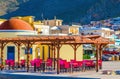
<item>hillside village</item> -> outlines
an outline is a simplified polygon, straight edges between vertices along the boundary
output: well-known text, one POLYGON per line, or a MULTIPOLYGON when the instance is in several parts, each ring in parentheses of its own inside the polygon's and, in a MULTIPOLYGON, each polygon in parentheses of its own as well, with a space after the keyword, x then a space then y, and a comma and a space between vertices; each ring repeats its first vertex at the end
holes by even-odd
MULTIPOLYGON (((109 19, 98 21, 91 21, 91 23, 86 25, 82 25, 78 23, 74 23, 70 25, 67 25, 63 24, 63 20, 59 19, 58 20, 55 16, 53 19, 47 20, 49 19, 45 20, 41 20, 35 21, 35 17, 33 16, 25 16, 23 17, 19 16, 17 17, 13 17, 11 18, 15 18, 23 20, 30 24, 32 28, 36 31, 37 31, 37 34, 42 35, 99 35, 103 37, 108 38, 112 40, 115 40, 115 46, 119 47, 120 43, 119 41, 120 35, 120 17, 115 18, 111 19, 109 19)), ((1 24, 5 21, 7 20, 3 19, 0 19, 0 24, 1 24)))

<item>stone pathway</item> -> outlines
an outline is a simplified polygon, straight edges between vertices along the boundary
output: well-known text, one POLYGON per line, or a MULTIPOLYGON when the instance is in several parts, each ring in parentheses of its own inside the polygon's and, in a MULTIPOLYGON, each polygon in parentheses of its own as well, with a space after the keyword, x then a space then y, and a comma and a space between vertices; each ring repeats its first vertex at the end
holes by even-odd
POLYGON ((58 75, 56 74, 52 74, 38 73, 30 73, 24 72, 20 73, 22 72, 12 73, 11 74, 23 75, 27 75, 42 76, 55 76, 59 77, 57 76, 64 77, 78 77, 82 78, 80 77, 87 78, 93 78, 108 79, 120 79, 120 75, 114 75, 116 74, 108 75, 103 75, 102 72, 104 70, 112 70, 113 71, 120 70, 120 61, 106 61, 108 62, 103 62, 102 70, 98 71, 100 72, 95 72, 95 70, 87 71, 83 72, 79 72, 67 73, 62 73, 58 75))

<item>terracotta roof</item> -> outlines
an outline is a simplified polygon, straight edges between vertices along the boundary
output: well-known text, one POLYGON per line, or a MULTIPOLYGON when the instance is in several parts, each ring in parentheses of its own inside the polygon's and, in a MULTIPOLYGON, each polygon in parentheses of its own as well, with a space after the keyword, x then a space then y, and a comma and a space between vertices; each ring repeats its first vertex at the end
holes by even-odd
POLYGON ((114 41, 110 41, 109 39, 101 37, 95 38, 97 37, 93 35, 89 36, 91 35, 87 36, 81 36, 77 35, 75 36, 23 36, 12 38, 0 38, 0 43, 3 42, 23 42, 24 43, 29 42, 34 43, 32 42, 36 43, 47 44, 51 44, 55 42, 55 43, 59 43, 58 42, 62 44, 114 44, 114 41))
POLYGON ((22 20, 13 18, 4 22, 0 25, 0 30, 33 30, 32 26, 26 22, 22 20))

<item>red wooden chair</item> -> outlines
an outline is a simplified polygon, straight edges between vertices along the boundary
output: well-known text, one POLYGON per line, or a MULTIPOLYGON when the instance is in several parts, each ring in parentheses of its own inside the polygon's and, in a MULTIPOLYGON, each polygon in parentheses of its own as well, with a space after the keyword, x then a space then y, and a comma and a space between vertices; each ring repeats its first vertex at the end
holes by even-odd
POLYGON ((20 60, 20 64, 21 68, 25 68, 25 64, 26 60, 20 60))
POLYGON ((60 65, 60 70, 63 70, 64 68, 64 62, 61 58, 59 61, 60 65))
POLYGON ((67 60, 59 60, 60 62, 60 71, 63 72, 67 72, 70 68, 70 62, 67 62, 67 60))
POLYGON ((15 65, 15 64, 14 60, 10 60, 10 65, 13 69, 15 65))
POLYGON ((15 64, 14 60, 5 60, 6 65, 8 65, 10 71, 11 68, 14 69, 15 64))
POLYGON ((36 71, 36 69, 39 71, 41 69, 42 59, 35 59, 30 61, 32 67, 33 66, 34 67, 34 71, 36 71))
POLYGON ((83 65, 83 61, 77 61, 79 68, 79 70, 82 70, 83 65))
POLYGON ((70 62, 72 66, 72 70, 74 71, 75 69, 76 71, 79 70, 79 63, 75 60, 71 60, 70 62))
POLYGON ((98 60, 98 64, 101 70, 102 66, 102 60, 98 60))
POLYGON ((95 68, 95 64, 93 60, 85 60, 85 69, 88 69, 95 68))
POLYGON ((67 73, 70 68, 70 62, 67 62, 65 59, 64 64, 65 73, 66 71, 67 73))
POLYGON ((51 69, 52 71, 52 59, 47 59, 46 63, 46 67, 47 69, 51 69))
POLYGON ((10 64, 10 60, 5 60, 5 64, 8 65, 10 64))

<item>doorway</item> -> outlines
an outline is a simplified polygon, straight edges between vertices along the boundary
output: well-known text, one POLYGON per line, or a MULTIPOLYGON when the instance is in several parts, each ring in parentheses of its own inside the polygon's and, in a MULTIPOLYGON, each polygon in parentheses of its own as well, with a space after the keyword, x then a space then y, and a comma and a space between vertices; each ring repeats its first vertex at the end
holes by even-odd
POLYGON ((10 60, 10 59, 14 60, 15 58, 15 47, 13 46, 8 46, 7 49, 7 59, 10 60))

